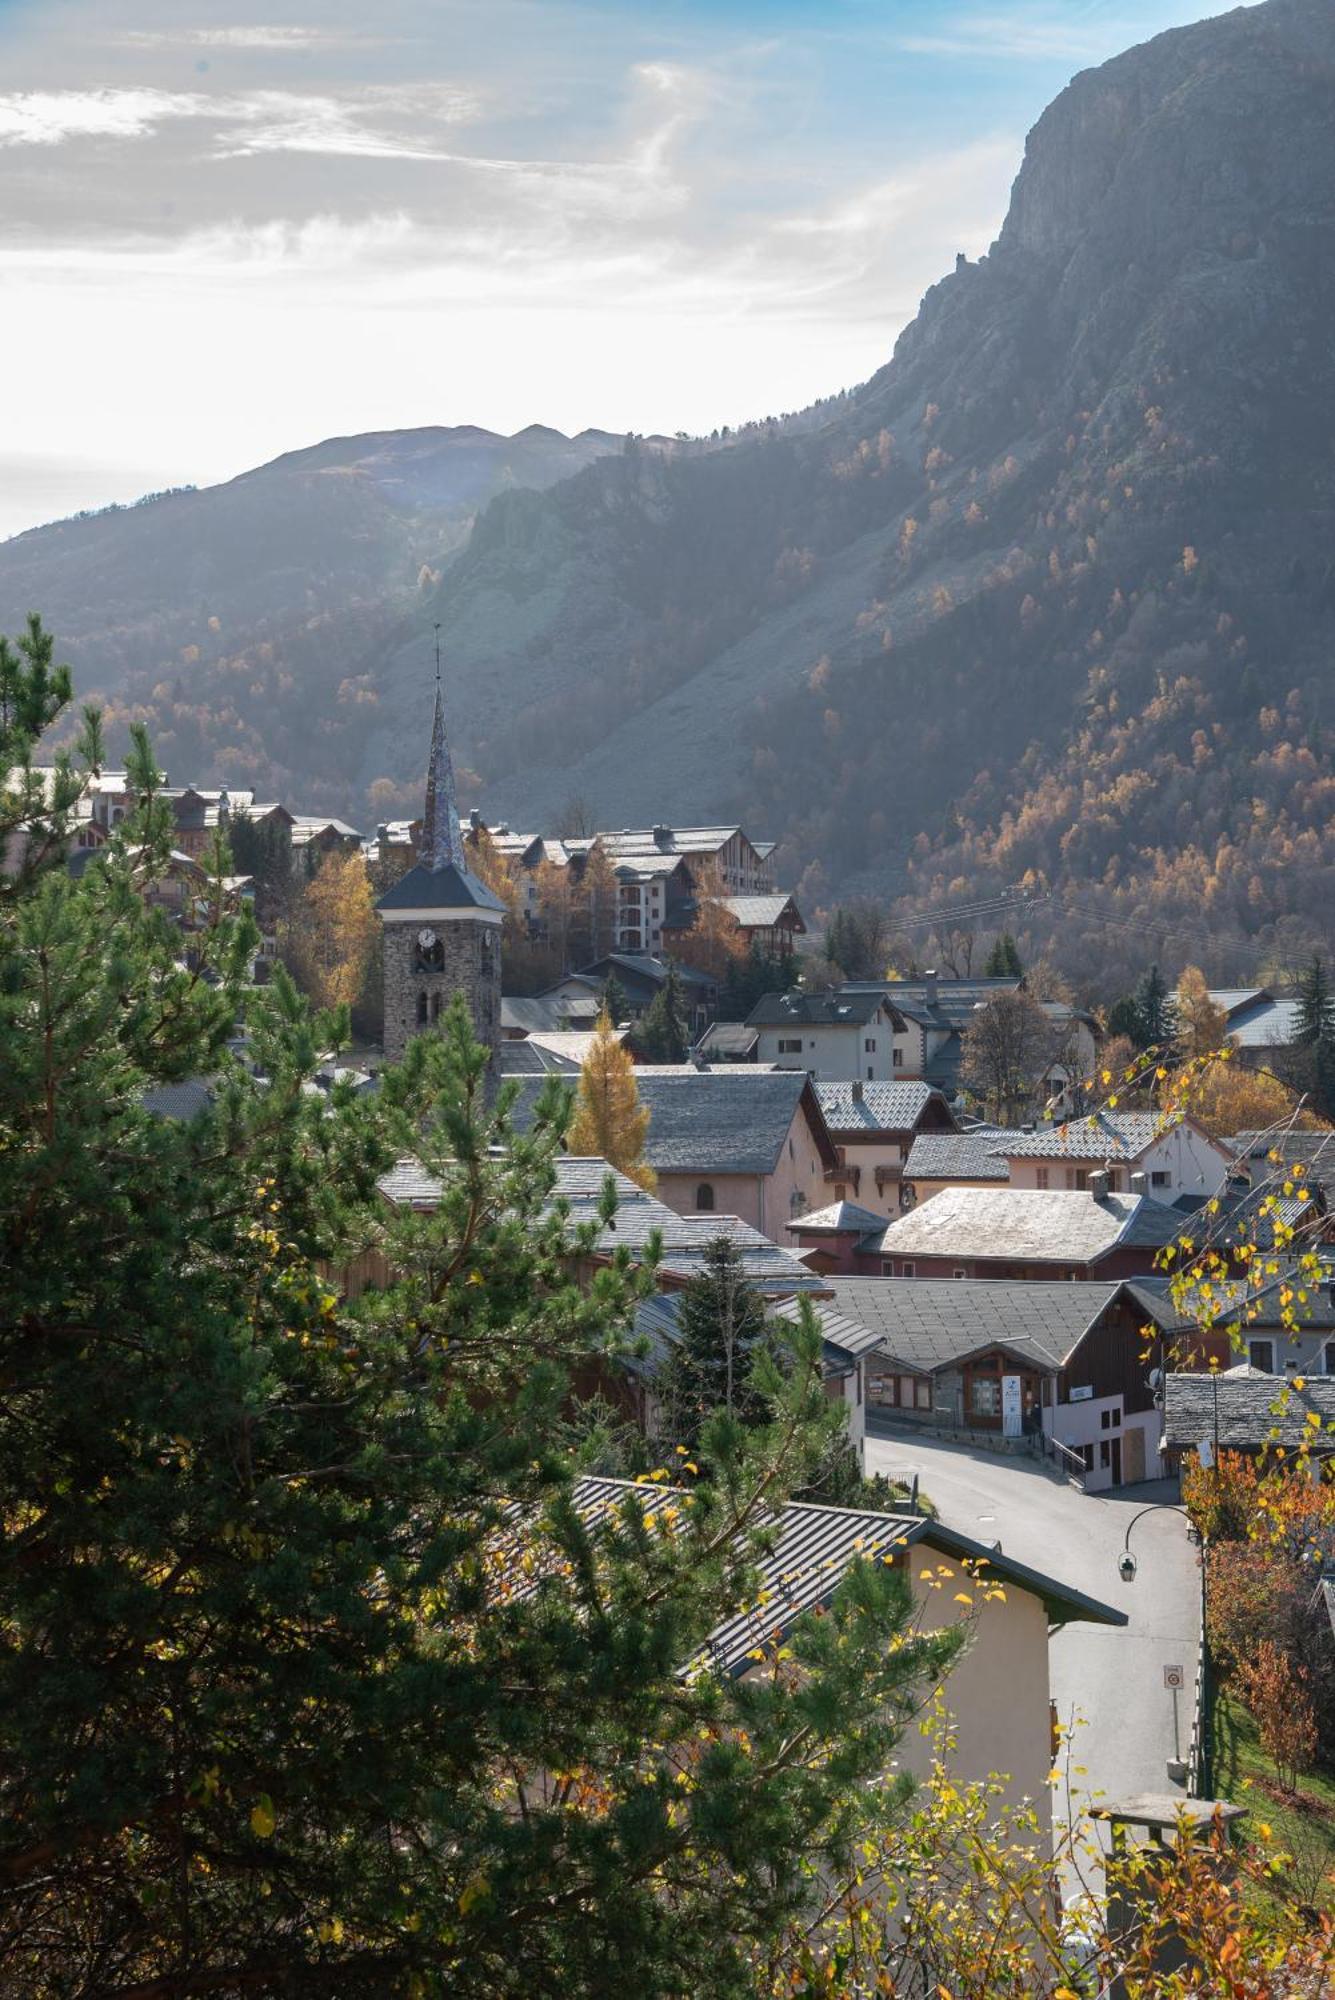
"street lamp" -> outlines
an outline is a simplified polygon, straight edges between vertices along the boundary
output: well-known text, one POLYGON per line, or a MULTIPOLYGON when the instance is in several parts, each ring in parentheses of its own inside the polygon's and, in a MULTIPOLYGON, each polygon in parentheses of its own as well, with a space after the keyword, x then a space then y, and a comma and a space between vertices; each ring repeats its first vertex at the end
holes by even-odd
POLYGON ((1132 1583, 1137 1573, 1137 1559, 1130 1549, 1131 1533, 1138 1521, 1152 1511, 1173 1511, 1185 1513, 1185 1509, 1177 1503, 1152 1503, 1139 1510, 1132 1518, 1127 1527, 1123 1551, 1118 1560, 1119 1576, 1124 1583, 1132 1583))

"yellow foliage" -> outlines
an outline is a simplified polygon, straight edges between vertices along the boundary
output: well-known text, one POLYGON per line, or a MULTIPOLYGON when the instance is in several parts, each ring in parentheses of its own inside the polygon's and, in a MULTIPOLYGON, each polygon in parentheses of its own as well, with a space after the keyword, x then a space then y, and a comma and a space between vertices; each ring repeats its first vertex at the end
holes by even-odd
POLYGON ((632 1058, 618 1039, 605 1007, 598 1020, 594 1041, 582 1067, 573 1118, 566 1137, 572 1154, 600 1156, 649 1191, 656 1185, 656 1175, 641 1157, 651 1113, 640 1106, 632 1058))

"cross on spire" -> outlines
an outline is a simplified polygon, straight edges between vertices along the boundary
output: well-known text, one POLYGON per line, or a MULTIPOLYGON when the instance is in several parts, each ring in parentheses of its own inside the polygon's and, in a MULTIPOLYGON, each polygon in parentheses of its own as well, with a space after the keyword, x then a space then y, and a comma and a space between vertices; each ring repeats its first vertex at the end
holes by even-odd
POLYGON ((434 873, 451 866, 463 870, 465 866, 459 827, 451 757, 445 730, 441 681, 441 656, 440 627, 438 622, 435 626, 435 700, 422 836, 420 853, 423 864, 434 873))

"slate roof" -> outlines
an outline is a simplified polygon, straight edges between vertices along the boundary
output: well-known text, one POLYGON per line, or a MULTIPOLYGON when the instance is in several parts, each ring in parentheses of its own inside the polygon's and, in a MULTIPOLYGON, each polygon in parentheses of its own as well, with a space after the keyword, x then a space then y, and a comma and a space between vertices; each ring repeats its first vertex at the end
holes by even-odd
POLYGON ((499 913, 503 913, 503 906, 498 897, 471 873, 451 865, 433 871, 420 862, 407 872, 378 899, 376 909, 384 911, 419 908, 442 911, 473 908, 499 913))
POLYGON ((863 1327, 886 1354, 924 1373, 951 1366, 984 1349, 1001 1346, 1044 1369, 1060 1368, 1122 1289, 1116 1282, 964 1281, 831 1276, 826 1283, 832 1296, 828 1309, 863 1327))
POLYGON ((1270 1443, 1291 1447, 1304 1443, 1324 1452, 1335 1448, 1335 1438, 1328 1427, 1335 1423, 1335 1378, 1305 1376, 1302 1390, 1290 1380, 1277 1376, 1217 1377, 1206 1374, 1172 1372, 1165 1377, 1164 1443, 1167 1448, 1188 1449, 1216 1436, 1216 1410, 1218 1443, 1222 1449, 1257 1450, 1270 1443), (1320 1428, 1307 1422, 1309 1413, 1320 1418, 1320 1428))
POLYGON ((886 1218, 845 1199, 795 1217, 786 1225, 791 1233, 827 1233, 863 1235, 878 1232, 885 1227, 886 1218))
MULTIPOLYGON (((878 1330, 840 1312, 831 1301, 812 1299, 810 1303, 820 1324, 823 1338, 827 1346, 851 1360, 882 1348, 882 1337, 878 1330)), ((797 1321, 800 1309, 796 1299, 782 1302, 775 1310, 774 1317, 797 1321)))
POLYGON ((550 1048, 530 1037, 522 1039, 504 1039, 498 1045, 497 1064, 500 1077, 542 1075, 557 1073, 577 1077, 581 1066, 579 1062, 550 1048))
POLYGON ((210 1108, 214 1100, 213 1086, 206 1079, 188 1079, 177 1082, 160 1084, 144 1093, 141 1099, 143 1108, 158 1116, 180 1121, 188 1121, 210 1108))
MULTIPOLYGON (((668 962, 647 953, 617 953, 613 952, 572 976, 603 983, 614 967, 624 986, 627 977, 644 981, 656 988, 665 983, 670 969, 668 962)), ((713 989, 718 983, 708 975, 692 967, 677 963, 675 969, 682 984, 688 988, 713 989)))
MULTIPOLYGON (((1113 1626, 1126 1625, 1127 1615, 925 1517, 790 1502, 779 1514, 774 1547, 756 1562, 758 1594, 755 1608, 741 1611, 714 1627, 695 1659, 730 1678, 747 1672, 756 1647, 783 1640, 802 1616, 830 1603, 841 1584, 858 1562, 887 1558, 918 1542, 952 1558, 985 1564, 985 1573, 1005 1586, 1037 1595, 1054 1625, 1075 1620, 1113 1626)), ((655 1514, 686 1497, 680 1488, 587 1477, 574 1482, 573 1503, 590 1529, 608 1521, 632 1494, 646 1514, 655 1514)))
MULTIPOLYGON (((656 1293, 639 1304, 634 1321, 634 1333, 647 1341, 648 1351, 644 1356, 630 1355, 624 1358, 631 1372, 651 1382, 679 1344, 678 1318, 683 1292, 656 1293)), ((829 1315, 830 1326, 818 1300, 812 1302, 822 1326, 824 1374, 831 1377, 841 1376, 850 1370, 858 1354, 870 1344, 862 1330, 829 1315)), ((796 1323, 799 1313, 798 1300, 789 1298, 776 1305, 770 1317, 796 1323)))
POLYGON ((560 1032, 563 1023, 575 1019, 596 1022, 602 1003, 599 995, 591 989, 586 997, 574 994, 552 993, 536 996, 501 997, 501 1025, 503 1030, 523 1030, 526 1034, 560 1032))
POLYGON ((1030 1133, 1013 1132, 1001 1143, 1008 1158, 1051 1158, 1092 1161, 1137 1159, 1167 1127, 1154 1112, 1112 1113, 1099 1111, 1030 1133))
POLYGON ((1235 1135, 1224 1143, 1232 1148, 1242 1157, 1254 1181, 1282 1179, 1282 1168, 1300 1164, 1308 1168, 1311 1181, 1318 1181, 1335 1193, 1335 1133, 1314 1131, 1247 1131, 1235 1135), (1278 1166, 1269 1159, 1272 1151, 1279 1155, 1278 1166))
POLYGON ((782 1027, 792 1025, 840 1026, 865 1025, 874 1017, 887 998, 880 989, 862 992, 844 988, 829 994, 809 992, 768 993, 761 997, 748 1017, 748 1025, 782 1027))
POLYGON ((903 1169, 903 1180, 984 1181, 1009 1182, 1010 1170, 1006 1158, 995 1151, 998 1136, 993 1133, 964 1132, 959 1134, 943 1133, 921 1133, 916 1135, 903 1169))
MULTIPOLYGON (((716 1213, 682 1217, 596 1156, 564 1156, 555 1161, 557 1179, 552 1199, 567 1201, 571 1226, 593 1219, 609 1172, 617 1187, 619 1205, 612 1223, 601 1235, 597 1247, 605 1252, 621 1247, 643 1252, 655 1230, 663 1242, 659 1271, 683 1280, 698 1274, 708 1245, 724 1235, 736 1246, 748 1276, 766 1296, 785 1297, 800 1291, 825 1290, 824 1280, 738 1217, 716 1213)), ((411 1157, 404 1157, 376 1182, 382 1197, 396 1205, 430 1210, 439 1199, 440 1182, 411 1157)))
POLYGON ((636 1074, 640 1104, 651 1112, 643 1156, 658 1172, 764 1175, 774 1170, 809 1083, 804 1071, 758 1070, 736 1075, 731 1065, 704 1072, 666 1074, 644 1066, 636 1074))
POLYGON ((796 928, 800 931, 806 930, 791 895, 776 894, 730 896, 723 899, 725 907, 742 928, 764 928, 776 926, 788 912, 796 919, 796 928))
POLYGON ((851 1082, 816 1083, 816 1093, 831 1131, 912 1131, 933 1098, 939 1096, 926 1082, 864 1082, 856 1090, 851 1082))
POLYGON ((1098 1201, 1087 1192, 947 1187, 888 1225, 879 1239, 870 1239, 865 1247, 886 1256, 945 1258, 996 1258, 1032 1262, 1091 1263, 1115 1249, 1125 1247, 1159 1247, 1176 1239, 1184 1220, 1169 1207, 1143 1196, 1112 1193, 1098 1201))
MULTIPOLYGON (((1335 1263, 1324 1264, 1324 1278, 1312 1283, 1293 1258, 1279 1258, 1279 1271, 1261 1287, 1249 1287, 1242 1280, 1213 1284, 1213 1295, 1222 1308, 1216 1323, 1222 1330, 1233 1324, 1247 1307, 1256 1309, 1242 1323, 1247 1332, 1265 1333, 1282 1326, 1281 1294, 1292 1289, 1294 1296, 1290 1308, 1295 1315, 1297 1332, 1335 1330, 1335 1263)), ((1184 1333, 1199 1324, 1199 1317, 1181 1313, 1172 1300, 1170 1278, 1166 1275, 1128 1280, 1127 1288, 1150 1318, 1166 1333, 1184 1333)))
POLYGON ((1013 976, 959 980, 938 977, 934 984, 935 997, 930 999, 928 981, 917 979, 875 982, 865 981, 849 982, 844 993, 875 993, 890 1000, 899 1010, 930 1025, 960 1030, 969 1025, 975 1008, 1001 993, 1020 989, 1021 980, 1013 976))
POLYGON ((713 1055, 726 1054, 734 1059, 749 1057, 758 1046, 758 1035, 755 1029, 744 1023, 715 1022, 697 1044, 698 1052, 707 1060, 713 1055))

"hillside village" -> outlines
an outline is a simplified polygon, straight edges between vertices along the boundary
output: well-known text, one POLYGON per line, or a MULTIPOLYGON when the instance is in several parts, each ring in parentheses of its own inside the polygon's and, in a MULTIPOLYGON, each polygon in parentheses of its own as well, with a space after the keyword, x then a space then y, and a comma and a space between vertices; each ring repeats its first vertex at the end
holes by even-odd
POLYGON ((1187 27, 1167 0, 1133 8, 1146 45, 1113 54, 1124 25, 1091 8, 383 6, 370 23, 315 0, 269 21, 202 0, 186 24, 133 0, 113 31, 72 0, 58 38, 39 8, 0 21, 20 369, 50 448, 16 416, 0 549, 0 2000, 1322 2000, 1335 1992, 1335 777, 1331 717, 1335 13, 1330 0, 1263 0, 1187 27), (724 362, 748 394, 801 401, 815 356, 857 357, 811 400, 721 422, 724 362), (65 520, 27 520, 49 495, 106 480, 65 520), (952 233, 923 285, 917 237, 952 233))

